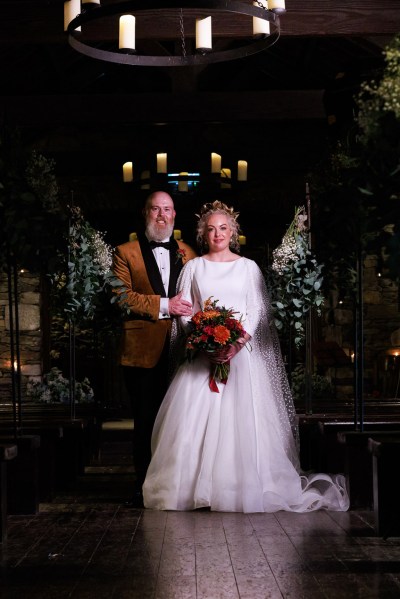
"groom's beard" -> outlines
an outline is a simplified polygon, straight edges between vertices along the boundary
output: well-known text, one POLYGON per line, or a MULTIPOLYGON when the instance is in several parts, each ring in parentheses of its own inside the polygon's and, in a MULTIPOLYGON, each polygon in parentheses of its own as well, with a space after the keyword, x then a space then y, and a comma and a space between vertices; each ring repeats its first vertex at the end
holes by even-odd
POLYGON ((152 222, 147 224, 146 229, 146 234, 149 239, 155 241, 159 242, 172 236, 173 232, 174 223, 168 224, 165 226, 159 226, 155 223, 152 222))

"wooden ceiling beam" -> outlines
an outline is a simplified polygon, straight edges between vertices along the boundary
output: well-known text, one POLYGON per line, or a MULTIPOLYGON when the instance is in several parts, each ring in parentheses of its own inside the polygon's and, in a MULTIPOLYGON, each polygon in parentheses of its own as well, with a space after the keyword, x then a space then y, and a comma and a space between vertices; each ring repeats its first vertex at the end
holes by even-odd
POLYGON ((128 94, 114 95, 68 95, 61 101, 55 102, 53 96, 4 97, 0 99, 0 109, 9 124, 26 127, 65 125, 69 123, 76 125, 96 122, 102 125, 125 123, 130 124, 138 123, 211 122, 265 121, 301 119, 325 119, 322 97, 323 90, 278 90, 280 91, 225 93, 163 93, 155 94, 145 93, 132 95, 128 94), (250 110, 244 110, 243 106, 249 106, 250 110))
MULTIPOLYGON (((400 30, 400 13, 399 0, 332 0, 286 0, 287 13, 281 16, 281 36, 349 36, 394 35, 400 30)), ((0 44, 43 43, 65 43, 66 39, 63 30, 63 0, 49 0, 45 2, 30 0, 3 0, 0 4, 0 44)), ((156 38, 165 40, 174 39, 179 28, 176 11, 165 9, 162 20, 158 19, 155 26, 154 14, 149 11, 143 15, 143 20, 137 22, 137 36, 149 39, 156 38)), ((228 18, 218 18, 213 25, 213 35, 217 38, 238 38, 251 36, 250 27, 251 20, 237 14, 231 13, 228 18)), ((107 22, 103 24, 97 22, 91 36, 93 40, 110 41, 116 39, 117 26, 116 21, 110 26, 107 22)), ((192 34, 192 25, 188 23, 188 34, 192 34)), ((108 4, 107 0, 102 0, 104 4, 108 4)))

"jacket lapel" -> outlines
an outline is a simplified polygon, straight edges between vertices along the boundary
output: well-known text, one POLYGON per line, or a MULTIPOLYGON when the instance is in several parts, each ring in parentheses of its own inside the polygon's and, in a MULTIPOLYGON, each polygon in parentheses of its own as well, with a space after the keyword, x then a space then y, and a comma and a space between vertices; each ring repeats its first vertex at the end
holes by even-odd
POLYGON ((182 259, 178 255, 179 246, 176 240, 171 236, 170 243, 171 241, 170 258, 170 274, 168 292, 168 297, 170 298, 176 296, 176 288, 178 277, 183 266, 182 259))
MULTIPOLYGON (((162 281, 160 273, 153 253, 148 241, 145 235, 139 234, 138 239, 140 246, 148 277, 151 285, 155 294, 165 297, 165 290, 162 281)), ((170 282, 171 284, 171 277, 170 282)), ((170 254, 171 257, 171 251, 170 254)))

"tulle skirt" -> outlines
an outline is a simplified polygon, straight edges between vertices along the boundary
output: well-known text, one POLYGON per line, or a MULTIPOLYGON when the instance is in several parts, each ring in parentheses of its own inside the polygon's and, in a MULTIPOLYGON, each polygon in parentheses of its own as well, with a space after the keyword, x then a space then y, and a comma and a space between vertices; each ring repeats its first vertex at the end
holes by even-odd
POLYGON ((211 391, 209 385, 210 364, 206 357, 200 356, 192 363, 186 362, 180 367, 169 388, 162 404, 155 423, 152 440, 152 458, 143 488, 145 507, 159 510, 190 510, 207 507, 214 511, 237 512, 273 512, 281 510, 300 512, 322 509, 345 511, 350 506, 343 476, 322 474, 302 475, 288 454, 287 445, 282 437, 278 414, 273 403, 271 390, 267 381, 263 389, 254 390, 254 382, 258 377, 252 377, 253 364, 250 352, 244 347, 231 362, 230 371, 226 384, 218 383, 219 393, 211 391))

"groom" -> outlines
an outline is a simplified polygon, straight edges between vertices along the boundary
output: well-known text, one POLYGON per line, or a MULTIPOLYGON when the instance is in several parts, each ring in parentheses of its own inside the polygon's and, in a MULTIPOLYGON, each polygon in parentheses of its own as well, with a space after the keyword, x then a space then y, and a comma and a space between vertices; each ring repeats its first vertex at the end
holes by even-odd
POLYGON ((131 503, 134 507, 142 507, 142 486, 151 457, 151 437, 154 421, 167 388, 168 360, 168 351, 172 317, 192 315, 192 305, 176 293, 176 283, 183 264, 197 255, 191 248, 181 241, 176 241, 173 236, 174 223, 176 214, 172 198, 166 192, 158 191, 153 193, 147 198, 143 211, 145 222, 145 232, 139 235, 137 241, 124 243, 116 248, 113 269, 115 275, 121 280, 126 298, 125 302, 130 311, 123 323, 120 363, 123 367, 124 377, 131 403, 134 422, 133 450, 136 479, 133 499, 131 503))

